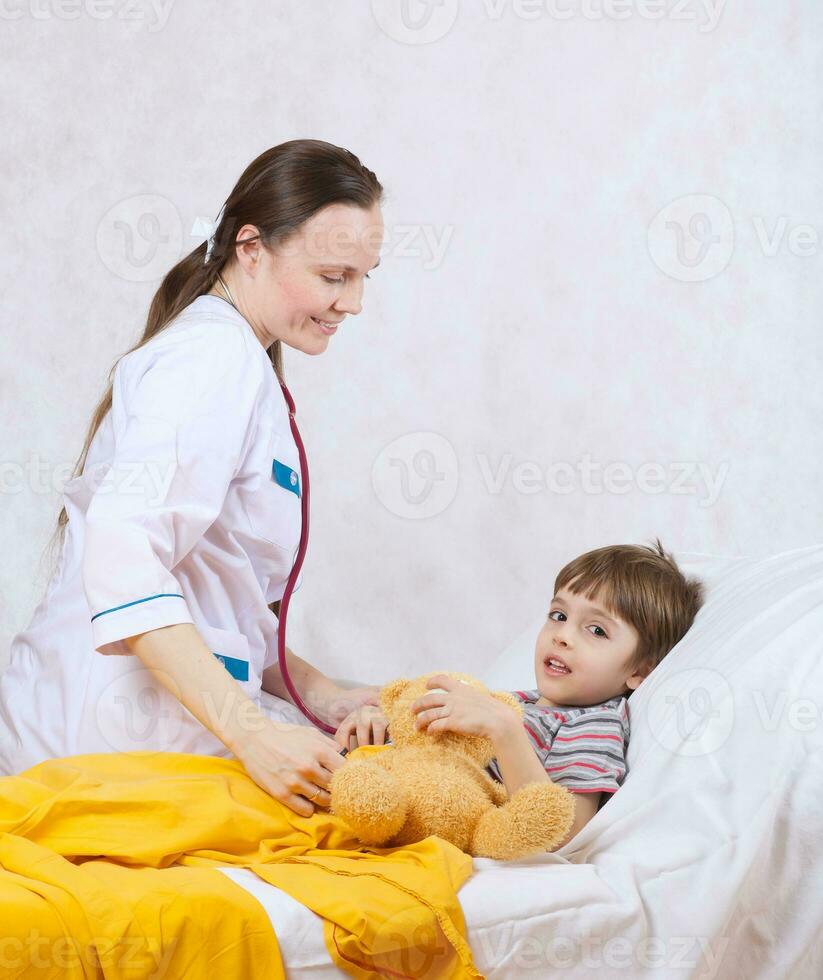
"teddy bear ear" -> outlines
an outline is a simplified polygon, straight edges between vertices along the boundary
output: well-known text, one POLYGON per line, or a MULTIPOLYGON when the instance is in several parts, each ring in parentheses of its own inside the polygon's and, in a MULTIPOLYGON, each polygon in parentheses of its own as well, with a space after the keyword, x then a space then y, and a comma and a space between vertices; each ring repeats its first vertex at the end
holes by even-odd
POLYGON ((381 707, 387 715, 397 699, 411 682, 408 678, 399 678, 384 685, 380 692, 379 698, 381 707))
POLYGON ((523 715, 523 708, 521 703, 512 693, 505 691, 491 691, 492 697, 502 702, 515 710, 521 718, 523 715))

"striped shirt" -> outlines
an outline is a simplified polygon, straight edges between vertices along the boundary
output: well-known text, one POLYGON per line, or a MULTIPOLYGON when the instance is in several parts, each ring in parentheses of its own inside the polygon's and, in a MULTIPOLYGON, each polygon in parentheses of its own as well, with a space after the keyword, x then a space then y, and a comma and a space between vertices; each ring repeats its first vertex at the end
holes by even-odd
MULTIPOLYGON (((535 704, 541 693, 537 690, 511 692, 524 706, 523 724, 532 745, 551 780, 575 792, 596 792, 613 793, 618 789, 626 774, 625 750, 629 737, 629 721, 626 696, 618 696, 603 703, 590 706, 545 706, 535 704)), ((495 758, 486 769, 498 782, 504 782, 495 758)))

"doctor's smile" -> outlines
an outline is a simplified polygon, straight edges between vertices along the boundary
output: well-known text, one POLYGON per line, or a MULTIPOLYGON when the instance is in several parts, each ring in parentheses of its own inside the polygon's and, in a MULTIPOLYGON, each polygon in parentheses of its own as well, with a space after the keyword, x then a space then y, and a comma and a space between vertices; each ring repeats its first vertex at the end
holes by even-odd
POLYGON ((335 332, 340 321, 336 322, 332 321, 322 320, 316 317, 312 317, 311 319, 320 326, 324 333, 331 335, 335 332))

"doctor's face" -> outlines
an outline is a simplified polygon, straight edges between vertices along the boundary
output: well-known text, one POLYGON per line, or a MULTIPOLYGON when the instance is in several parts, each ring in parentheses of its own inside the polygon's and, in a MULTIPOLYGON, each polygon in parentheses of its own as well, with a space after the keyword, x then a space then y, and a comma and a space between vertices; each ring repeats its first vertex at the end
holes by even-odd
MULTIPOLYGON (((240 246, 223 275, 239 309, 252 326, 262 345, 267 349, 275 340, 308 354, 322 354, 347 316, 361 313, 365 280, 380 261, 379 254, 384 232, 382 215, 378 204, 369 210, 348 204, 332 204, 320 210, 285 241, 266 248, 257 240, 240 246)), ((238 231, 237 238, 242 239, 258 233, 254 225, 245 225, 238 231)), ((223 293, 218 282, 212 292, 223 293)))
POLYGON ((633 672, 629 665, 636 651, 639 635, 632 625, 620 619, 596 601, 561 588, 552 600, 547 619, 537 638, 535 653, 535 676, 540 695, 537 704, 587 706, 597 704, 627 693, 639 686, 645 674, 633 672), (550 665, 551 660, 560 660, 568 671, 557 670, 550 665))

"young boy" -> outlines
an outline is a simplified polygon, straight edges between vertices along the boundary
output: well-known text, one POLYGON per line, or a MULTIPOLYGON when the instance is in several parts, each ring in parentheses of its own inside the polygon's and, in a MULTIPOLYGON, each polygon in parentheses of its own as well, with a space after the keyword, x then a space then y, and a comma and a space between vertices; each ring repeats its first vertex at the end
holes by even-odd
MULTIPOLYGON (((535 689, 512 692, 524 706, 522 722, 501 702, 445 675, 432 676, 426 686, 445 689, 425 695, 412 705, 419 727, 431 732, 448 731, 484 735, 492 740, 496 754, 488 773, 505 784, 510 795, 526 783, 551 779, 575 793, 576 811, 573 827, 557 849, 575 836, 623 781, 626 773, 625 749, 629 738, 627 699, 688 630, 704 598, 703 584, 685 577, 657 538, 655 547, 628 545, 609 546, 586 553, 566 565, 557 577, 547 620, 537 636, 535 651, 535 689)), ((370 724, 375 744, 382 744, 387 721, 379 708, 367 707, 345 718, 335 736, 348 747, 350 737, 365 745, 370 724)))

